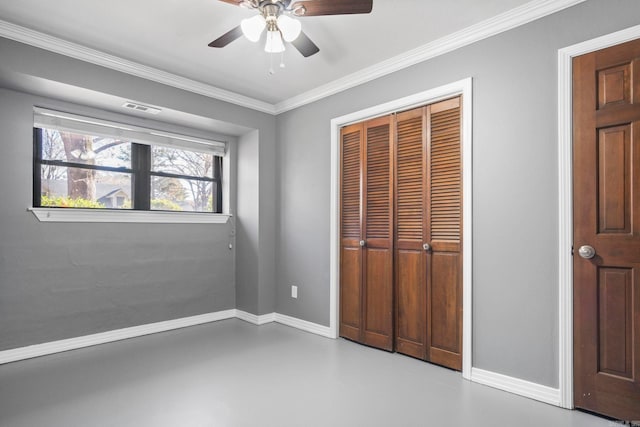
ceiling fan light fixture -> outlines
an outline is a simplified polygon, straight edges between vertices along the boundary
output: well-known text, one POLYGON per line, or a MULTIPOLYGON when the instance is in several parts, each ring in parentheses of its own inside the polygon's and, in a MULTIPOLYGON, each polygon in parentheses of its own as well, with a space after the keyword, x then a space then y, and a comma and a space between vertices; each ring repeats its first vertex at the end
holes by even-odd
POLYGON ((277 53, 284 52, 285 48, 282 37, 279 30, 273 31, 269 30, 271 31, 267 31, 267 35, 265 47, 265 52, 270 53, 277 53))
POLYGON ((300 35, 301 29, 301 23, 296 19, 292 18, 287 15, 280 15, 277 19, 277 25, 280 30, 285 41, 290 42, 294 40, 300 35))
POLYGON ((266 21, 262 15, 256 15, 252 17, 241 20, 241 26, 242 32, 249 41, 256 42, 259 40, 261 35, 263 31, 266 26, 266 21))

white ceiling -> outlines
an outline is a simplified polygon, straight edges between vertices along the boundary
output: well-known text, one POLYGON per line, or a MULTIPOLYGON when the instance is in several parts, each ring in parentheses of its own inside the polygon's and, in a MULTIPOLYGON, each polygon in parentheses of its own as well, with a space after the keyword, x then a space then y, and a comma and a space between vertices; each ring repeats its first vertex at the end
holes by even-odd
POLYGON ((150 67, 271 104, 276 104, 371 67, 382 62, 523 5, 531 0, 374 0, 372 14, 362 15, 326 16, 301 18, 304 32, 320 47, 320 53, 305 59, 289 44, 284 54, 285 69, 279 68, 280 54, 274 56, 275 75, 268 74, 270 55, 263 52, 263 45, 241 38, 222 49, 209 48, 207 44, 234 27, 244 18, 255 12, 215 0, 55 0, 0 0, 0 20, 14 24, 150 67))

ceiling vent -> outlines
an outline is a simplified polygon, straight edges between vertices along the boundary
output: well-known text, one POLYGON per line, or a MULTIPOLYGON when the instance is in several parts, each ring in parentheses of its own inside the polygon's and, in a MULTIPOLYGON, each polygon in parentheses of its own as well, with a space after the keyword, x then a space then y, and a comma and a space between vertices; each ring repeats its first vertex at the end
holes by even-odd
POLYGON ((157 108, 128 101, 123 104, 123 107, 132 110, 146 113, 156 115, 160 113, 161 109, 157 108))

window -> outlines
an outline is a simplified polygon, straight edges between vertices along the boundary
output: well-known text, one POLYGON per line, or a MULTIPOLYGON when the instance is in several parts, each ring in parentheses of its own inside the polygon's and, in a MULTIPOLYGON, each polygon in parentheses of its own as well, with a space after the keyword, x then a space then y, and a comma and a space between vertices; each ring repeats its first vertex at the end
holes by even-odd
POLYGON ((154 211, 173 211, 222 213, 222 168, 225 143, 204 140, 42 109, 37 108, 34 117, 34 183, 33 206, 38 207, 154 211))

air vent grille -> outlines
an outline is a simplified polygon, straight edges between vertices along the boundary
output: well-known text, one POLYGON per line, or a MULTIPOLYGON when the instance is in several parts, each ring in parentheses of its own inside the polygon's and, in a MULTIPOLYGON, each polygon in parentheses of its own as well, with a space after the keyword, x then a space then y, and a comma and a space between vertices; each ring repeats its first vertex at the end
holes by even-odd
POLYGON ((146 113, 150 114, 155 115, 159 114, 161 111, 161 109, 157 108, 128 101, 123 104, 123 107, 132 110, 146 113))

